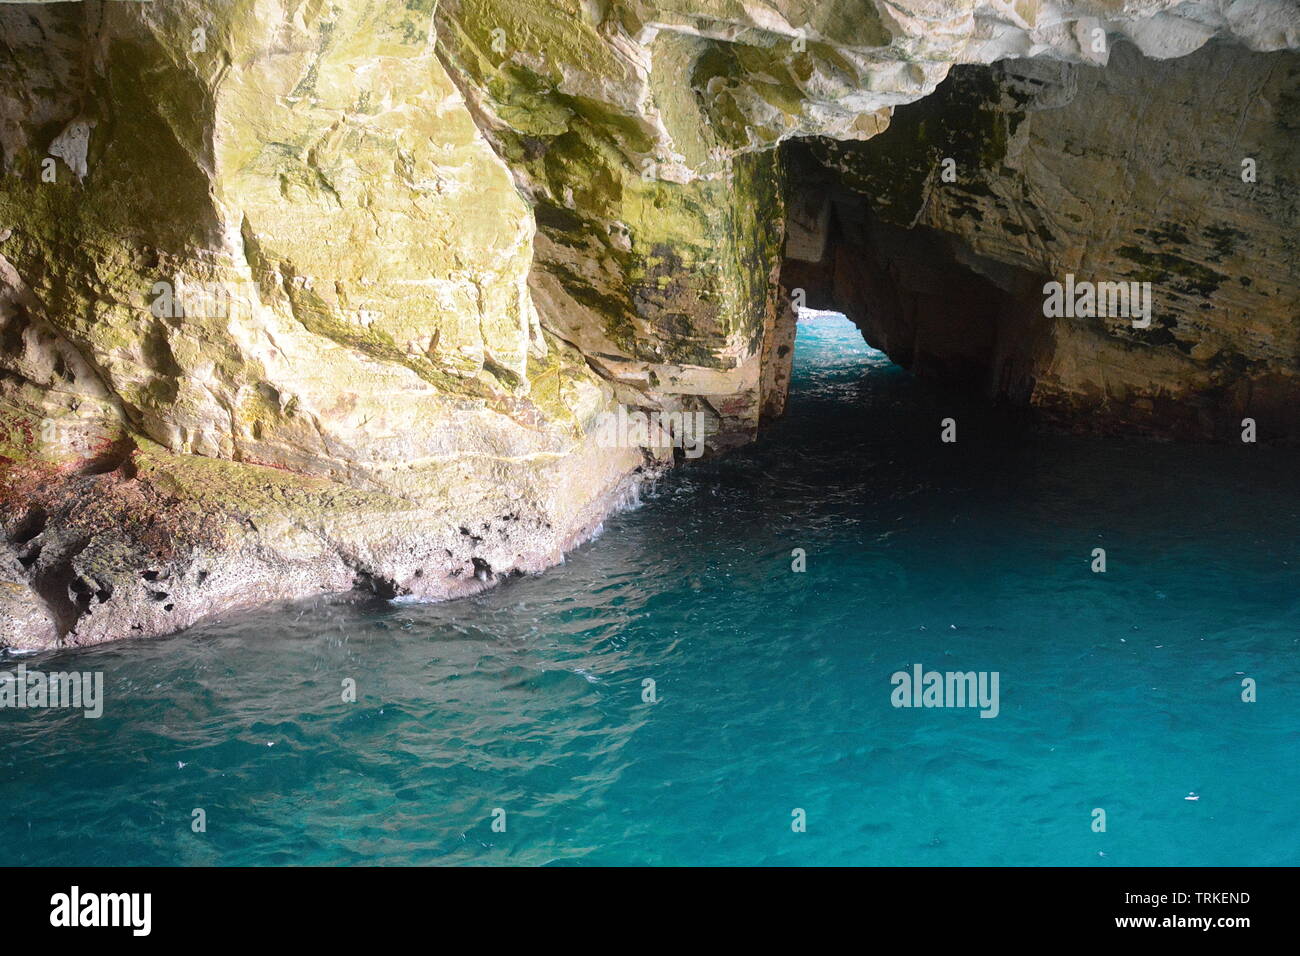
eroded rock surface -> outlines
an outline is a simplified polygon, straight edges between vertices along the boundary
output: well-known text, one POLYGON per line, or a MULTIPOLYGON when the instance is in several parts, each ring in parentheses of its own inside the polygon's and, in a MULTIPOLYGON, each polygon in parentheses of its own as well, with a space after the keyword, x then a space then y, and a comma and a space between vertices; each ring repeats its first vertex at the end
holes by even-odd
MULTIPOLYGON (((1070 413, 1103 399, 1118 422, 1171 423, 1151 383, 1184 382, 1183 395, 1233 394, 1233 409, 1294 396, 1294 195, 1294 73, 1300 18, 1290 0, 1003 0, 609 2, 484 0, 339 1, 0 4, 0 525, 0 644, 35 648, 166 633, 236 605, 354 587, 438 599, 555 562, 672 457, 666 449, 604 447, 592 438, 601 416, 617 406, 704 413, 714 452, 745 442, 784 405, 795 323, 788 288, 792 247, 859 257, 903 288, 928 281, 925 270, 898 277, 933 254, 932 273, 976 294, 997 331, 976 341, 960 309, 860 312, 860 321, 947 375, 998 376, 1037 404, 1070 413), (1115 261, 1185 279, 1183 262, 1204 269, 1153 339, 1036 323, 1022 284, 1064 266, 1081 271, 1115 261), (902 136, 900 185, 874 181, 852 150, 885 143, 894 110, 933 94, 956 64, 1035 63, 999 74, 942 123, 973 143, 964 199, 928 188, 934 152, 902 136), (1210 170, 1256 142, 1265 194, 1215 186, 1210 170), (847 211, 834 219, 804 187, 790 190, 787 151, 803 150, 811 177, 847 211), (1142 202, 1126 241, 1116 208, 1142 202), (1183 148, 1170 179, 1159 156, 1183 148), (828 225, 859 229, 856 249, 828 225), (1015 89, 1034 101, 1007 107, 1015 89)), ((884 286, 849 282, 822 267, 816 278, 879 307, 884 286)))
POLYGON ((1181 59, 1152 62, 1127 43, 1116 47, 1106 70, 1012 59, 992 68, 962 68, 932 97, 899 110, 889 131, 866 143, 813 142, 791 155, 795 217, 784 282, 808 290, 816 307, 842 307, 861 324, 869 340, 920 373, 970 384, 990 396, 1029 405, 1072 427, 1143 432, 1162 437, 1237 439, 1248 416, 1266 439, 1300 442, 1300 136, 1300 56, 1289 52, 1253 54, 1236 45, 1213 43, 1181 59), (1045 317, 1043 286, 1067 278, 1099 283, 1150 283, 1151 316, 1045 317))

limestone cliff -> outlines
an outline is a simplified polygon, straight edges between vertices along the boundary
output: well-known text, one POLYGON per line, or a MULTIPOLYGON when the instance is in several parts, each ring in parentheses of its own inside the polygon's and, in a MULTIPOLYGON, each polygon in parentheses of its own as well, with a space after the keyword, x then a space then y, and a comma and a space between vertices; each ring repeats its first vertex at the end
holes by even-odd
POLYGON ((1234 414, 1258 408, 1281 436, 1296 405, 1295 62, 1300 16, 1289 0, 808 0, 580 3, 575 0, 272 0, 0 4, 0 522, 0 644, 33 648, 170 632, 227 607, 354 586, 431 598, 455 596, 555 562, 673 456, 668 448, 609 447, 592 439, 597 422, 616 405, 703 412, 715 452, 748 440, 783 405, 792 347, 794 279, 837 300, 898 357, 1069 417, 1084 410, 1156 431, 1220 434, 1219 397, 1234 414), (1159 327, 1140 335, 1100 323, 1045 323, 1032 284, 1065 270, 1145 276, 1166 290, 1159 327), (915 295, 938 272, 982 311, 980 321, 915 295), (1215 178, 1247 155, 1259 162, 1253 190, 1215 178), (945 190, 933 171, 955 149, 960 178, 945 190))

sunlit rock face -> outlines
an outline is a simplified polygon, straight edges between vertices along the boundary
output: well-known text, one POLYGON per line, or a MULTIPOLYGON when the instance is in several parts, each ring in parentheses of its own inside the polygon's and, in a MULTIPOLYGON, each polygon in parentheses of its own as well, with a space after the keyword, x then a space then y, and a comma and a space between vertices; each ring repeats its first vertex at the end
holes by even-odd
MULTIPOLYGON (((397 3, 322 8, 260 1, 227 6, 115 3, 0 8, 8 58, 4 61, 3 190, 0 194, 0 318, 5 346, 0 394, 0 453, 15 464, 5 471, 4 523, 22 570, 14 586, 34 589, 69 642, 165 632, 237 603, 363 586, 426 597, 463 595, 505 574, 553 565, 628 493, 648 458, 639 448, 598 448, 585 434, 614 394, 576 349, 541 329, 529 287, 535 219, 434 54, 429 13, 397 3), (43 162, 70 128, 90 129, 88 144, 43 162), (41 509, 40 533, 21 530, 41 509)), ((49 633, 17 623, 4 630, 8 643, 44 644, 49 633)))
MULTIPOLYGON (((35 647, 165 633, 232 606, 359 586, 382 593, 449 598, 555 562, 674 455, 665 447, 608 447, 594 435, 615 406, 702 414, 715 453, 747 441, 784 406, 794 329, 785 228, 813 208, 804 239, 844 256, 850 245, 817 234, 830 220, 805 187, 814 181, 859 211, 833 221, 893 231, 920 254, 880 258, 881 242, 858 243, 880 269, 924 258, 1006 328, 975 346, 957 310, 927 313, 928 332, 905 347, 943 374, 980 378, 994 365, 1037 403, 1070 413, 1097 399, 1136 409, 1154 381, 1282 396, 1290 386, 1284 301, 1294 289, 1294 191, 1283 179, 1294 131, 1288 49, 1300 45, 1290 0, 1019 2, 810 0, 594 3, 571 0, 381 0, 371 3, 169 1, 0 5, 0 519, 7 541, 0 565, 0 644, 35 647), (1033 103, 980 105, 1006 125, 1005 143, 977 147, 961 176, 969 198, 937 195, 908 212, 908 192, 865 176, 853 150, 885 142, 894 109, 932 95, 956 63, 1046 62, 1033 103), (1036 320, 1020 283, 1116 263, 1130 246, 1132 269, 1186 278, 1183 262, 1223 277, 1210 292, 1167 281, 1177 320, 1144 336, 1036 320), (1249 196, 1205 171, 1258 142, 1259 181, 1249 196), (791 184, 782 144, 815 137, 808 182, 791 184), (1124 206, 1153 218, 1119 242, 1124 206), (1170 193, 1159 161, 1184 149, 1170 193), (1109 170, 1143 143, 1124 180, 1109 170), (1142 114, 1135 96, 1168 106, 1142 114)), ((882 307, 884 292, 821 268, 821 278, 882 307)), ((904 182, 929 176, 935 155, 904 156, 904 182)), ((988 130, 960 114, 943 120, 982 145, 988 130)), ((907 340, 882 311, 876 334, 907 340)), ((1153 405, 1151 427, 1174 418, 1153 405)))

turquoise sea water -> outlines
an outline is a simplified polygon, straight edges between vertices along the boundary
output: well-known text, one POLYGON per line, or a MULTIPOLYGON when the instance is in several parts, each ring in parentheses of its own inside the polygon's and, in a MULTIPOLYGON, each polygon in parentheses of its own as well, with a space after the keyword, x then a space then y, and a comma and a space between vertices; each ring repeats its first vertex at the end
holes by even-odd
POLYGON ((861 864, 1268 865, 1300 863, 1300 457, 1256 446, 1204 447, 1027 435, 1016 422, 930 389, 867 348, 847 321, 801 322, 790 414, 752 449, 677 471, 560 567, 458 603, 422 605, 332 600, 259 610, 169 638, 24 659, 29 668, 103 670, 107 703, 98 721, 69 712, 0 710, 0 864, 861 864), (891 707, 891 675, 919 663, 927 670, 999 672, 1000 712, 891 707), (940 418, 957 418, 958 443, 939 443, 940 418), (1243 676, 1257 681, 1258 702, 1241 701, 1243 676), (1089 570, 1095 547, 1106 548, 1107 573, 1089 570), (341 681, 356 680, 358 702, 342 703, 341 681), (791 571, 793 548, 806 550, 807 572, 791 571), (193 809, 206 811, 206 833, 191 832, 193 809), (1106 810, 1106 833, 1092 832, 1094 808, 1106 810), (792 832, 793 810, 806 812, 806 832, 792 832), (506 832, 492 830, 494 808, 505 810, 506 832), (654 680, 658 702, 643 702, 645 680, 654 680))

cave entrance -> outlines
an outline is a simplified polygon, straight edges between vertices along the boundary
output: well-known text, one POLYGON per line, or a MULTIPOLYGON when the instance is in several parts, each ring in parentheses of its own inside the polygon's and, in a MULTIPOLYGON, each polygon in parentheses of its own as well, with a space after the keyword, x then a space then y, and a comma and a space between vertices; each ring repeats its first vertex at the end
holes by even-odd
POLYGON ((796 329, 792 388, 811 377, 828 375, 841 376, 883 367, 897 367, 887 355, 867 342, 860 326, 840 311, 805 308, 796 311, 796 329))
POLYGON ((832 433, 850 422, 869 417, 884 405, 893 404, 912 376, 864 339, 860 326, 839 311, 803 309, 797 312, 787 417, 808 427, 816 420, 818 430, 828 423, 832 433))
POLYGON ((1043 348, 1050 348, 1050 329, 1041 312, 1041 277, 979 257, 948 234, 920 225, 899 225, 876 209, 876 200, 845 183, 840 172, 823 164, 811 142, 793 141, 782 146, 787 178, 785 248, 780 280, 784 293, 805 310, 841 313, 858 326, 866 343, 915 375, 981 398, 1025 404, 1033 390, 1032 372, 1043 348))

